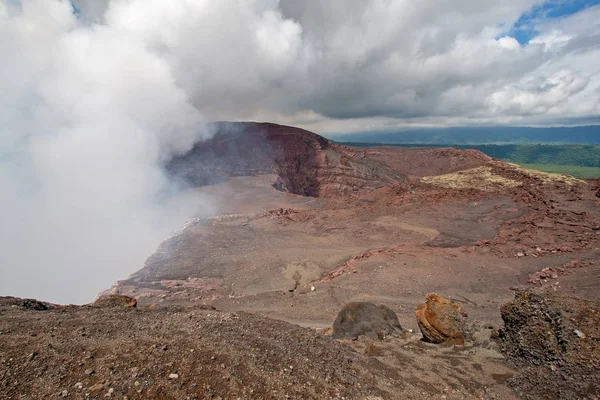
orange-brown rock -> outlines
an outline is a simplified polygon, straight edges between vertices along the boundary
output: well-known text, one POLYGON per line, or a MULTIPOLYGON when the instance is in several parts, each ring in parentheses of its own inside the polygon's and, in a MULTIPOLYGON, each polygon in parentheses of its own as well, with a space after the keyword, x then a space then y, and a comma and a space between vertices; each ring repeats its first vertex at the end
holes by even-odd
POLYGON ((419 305, 415 313, 419 327, 423 335, 425 341, 433 343, 439 343, 452 342, 456 344, 464 344, 464 316, 461 312, 462 303, 449 300, 437 294, 427 294, 426 303, 419 305))
POLYGON ((97 299, 92 305, 96 307, 117 307, 132 308, 137 306, 137 300, 131 297, 123 295, 117 294, 112 294, 104 296, 97 299))

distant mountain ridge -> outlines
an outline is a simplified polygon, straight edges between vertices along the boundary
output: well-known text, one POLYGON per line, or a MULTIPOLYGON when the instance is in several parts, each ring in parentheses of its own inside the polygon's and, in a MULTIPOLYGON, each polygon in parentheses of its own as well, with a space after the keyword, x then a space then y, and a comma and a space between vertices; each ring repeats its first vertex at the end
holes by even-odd
POLYGON ((458 127, 419 129, 380 132, 367 132, 330 136, 337 141, 349 143, 354 142, 363 143, 400 144, 433 144, 444 145, 477 144, 585 144, 589 145, 600 144, 600 125, 592 125, 588 126, 535 128, 531 127, 458 127))

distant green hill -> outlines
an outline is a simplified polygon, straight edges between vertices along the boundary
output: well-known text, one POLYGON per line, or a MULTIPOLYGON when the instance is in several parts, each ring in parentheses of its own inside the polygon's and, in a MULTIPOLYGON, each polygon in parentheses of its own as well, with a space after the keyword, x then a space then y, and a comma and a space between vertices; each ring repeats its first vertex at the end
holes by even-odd
POLYGON ((595 145, 591 146, 585 145, 474 145, 472 146, 457 146, 461 148, 471 148, 479 150, 492 157, 516 163, 540 164, 566 165, 588 167, 600 167, 600 145, 595 145))
MULTIPOLYGON (((461 149, 476 149, 492 157, 517 164, 522 166, 547 172, 564 173, 583 178, 593 178, 600 177, 600 145, 474 145, 440 145, 406 144, 402 145, 390 144, 396 146, 416 147, 420 146, 437 147, 453 147, 461 149)), ((372 146, 385 144, 363 143, 344 143, 356 146, 372 146)))
POLYGON ((585 144, 589 145, 600 144, 600 125, 591 125, 589 126, 536 128, 528 127, 461 127, 390 131, 384 132, 366 132, 341 135, 325 135, 338 141, 347 142, 400 144, 521 144, 585 144))
POLYGON ((532 164, 520 163, 519 165, 525 168, 533 169, 546 172, 555 173, 566 174, 571 175, 578 178, 600 178, 600 167, 584 167, 567 165, 547 164, 532 164))

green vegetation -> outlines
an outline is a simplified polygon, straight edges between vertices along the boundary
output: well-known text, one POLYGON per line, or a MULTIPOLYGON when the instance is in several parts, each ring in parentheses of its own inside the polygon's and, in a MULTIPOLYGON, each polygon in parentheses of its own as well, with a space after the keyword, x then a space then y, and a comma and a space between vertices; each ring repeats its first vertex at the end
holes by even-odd
POLYGON ((545 172, 565 174, 571 175, 578 178, 595 178, 600 177, 600 167, 587 167, 568 165, 546 164, 527 164, 521 163, 520 166, 524 168, 533 169, 545 172))
POLYGON ((412 129, 397 131, 361 132, 335 136, 335 140, 347 142, 402 144, 441 145, 451 144, 456 145, 507 144, 546 144, 559 145, 574 144, 595 145, 600 144, 600 124, 590 126, 558 127, 533 128, 529 127, 459 127, 416 129, 412 129))
POLYGON ((526 168, 547 172, 555 173, 568 174, 578 178, 593 178, 600 177, 600 146, 596 145, 483 145, 479 146, 458 146, 461 148, 473 148, 481 151, 490 156, 514 163, 526 168))
POLYGON ((490 156, 528 168, 546 172, 568 174, 578 178, 595 178, 600 177, 600 145, 520 145, 516 144, 498 145, 487 144, 483 145, 457 145, 453 144, 439 145, 420 144, 346 143, 350 145, 366 147, 380 145, 386 145, 412 147, 453 147, 461 149, 473 149, 478 150, 490 156))
POLYGON ((600 146, 596 145, 484 145, 462 146, 455 147, 464 148, 472 148, 481 151, 490 156, 518 164, 538 164, 589 167, 593 167, 600 168, 600 146))

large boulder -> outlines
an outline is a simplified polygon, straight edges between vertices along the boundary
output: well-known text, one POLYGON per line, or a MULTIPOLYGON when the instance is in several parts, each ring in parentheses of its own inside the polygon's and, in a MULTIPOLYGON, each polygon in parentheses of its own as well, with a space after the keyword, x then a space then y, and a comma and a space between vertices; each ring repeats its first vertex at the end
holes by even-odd
POLYGON ((437 294, 433 293, 426 296, 426 303, 419 305, 415 313, 419 327, 423 335, 423 339, 428 342, 440 344, 441 343, 451 342, 459 345, 464 344, 464 330, 466 315, 461 312, 462 304, 445 298, 437 294))
POLYGON ((338 339, 343 338, 354 339, 361 335, 364 335, 374 339, 381 339, 386 335, 402 333, 402 329, 394 311, 383 305, 378 305, 368 302, 353 302, 345 305, 338 314, 333 326, 333 338, 338 339))

